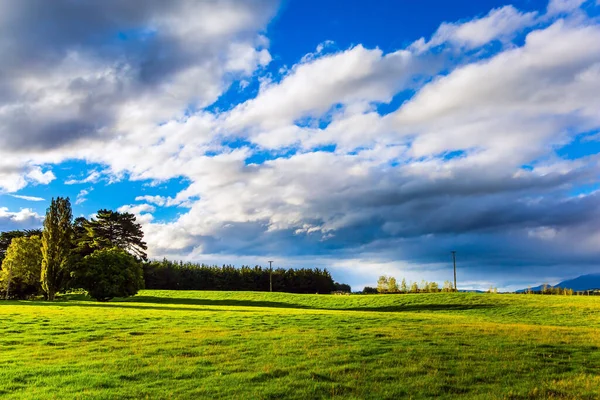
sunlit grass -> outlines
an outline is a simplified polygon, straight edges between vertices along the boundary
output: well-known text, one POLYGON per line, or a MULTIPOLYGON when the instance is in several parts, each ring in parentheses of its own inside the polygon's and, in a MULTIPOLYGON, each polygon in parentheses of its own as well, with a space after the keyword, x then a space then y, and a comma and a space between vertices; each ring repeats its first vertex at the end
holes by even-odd
POLYGON ((446 294, 343 296, 282 294, 278 293, 143 291, 135 298, 101 304, 78 299, 54 302, 0 302, 0 397, 15 399, 76 398, 118 399, 123 398, 331 398, 451 398, 461 395, 467 398, 553 398, 594 399, 600 397, 600 298, 520 295, 446 294))

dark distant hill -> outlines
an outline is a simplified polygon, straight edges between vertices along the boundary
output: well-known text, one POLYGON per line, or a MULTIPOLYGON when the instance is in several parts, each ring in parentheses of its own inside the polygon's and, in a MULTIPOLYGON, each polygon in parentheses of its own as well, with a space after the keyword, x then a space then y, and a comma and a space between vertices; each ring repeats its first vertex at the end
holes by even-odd
MULTIPOLYGON (((551 287, 569 288, 575 291, 581 291, 595 289, 600 289, 600 272, 595 274, 590 274, 582 275, 576 278, 563 281, 557 284, 551 287)), ((532 291, 540 291, 543 285, 532 287, 531 288, 532 291)), ((528 289, 521 289, 516 292, 526 292, 528 289)))

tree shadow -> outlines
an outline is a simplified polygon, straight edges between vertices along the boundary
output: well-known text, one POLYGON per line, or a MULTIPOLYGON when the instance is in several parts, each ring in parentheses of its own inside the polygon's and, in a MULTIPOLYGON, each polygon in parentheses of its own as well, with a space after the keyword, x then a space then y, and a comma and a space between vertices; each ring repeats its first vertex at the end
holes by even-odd
POLYGON ((216 306, 239 307, 251 307, 274 308, 314 309, 328 309, 284 302, 245 300, 223 299, 224 300, 206 299, 176 298, 170 298, 151 296, 134 296, 134 297, 118 300, 119 302, 128 303, 140 303, 163 304, 193 305, 200 306, 216 306))
POLYGON ((463 311, 483 309, 489 309, 501 307, 503 305, 485 304, 406 304, 406 305, 371 307, 361 307, 349 308, 346 310, 359 311, 384 312, 424 312, 447 311, 463 311))
MULTIPOLYGON (((84 295, 77 294, 73 295, 63 295, 60 300, 52 302, 36 301, 19 301, 18 305, 58 306, 63 307, 81 307, 118 308, 148 310, 193 311, 226 311, 221 308, 205 308, 209 307, 264 308, 289 309, 316 310, 345 311, 376 312, 392 313, 413 312, 447 312, 489 309, 503 307, 503 304, 453 304, 435 303, 413 304, 400 304, 396 305, 355 307, 348 308, 340 307, 322 307, 273 301, 224 299, 203 299, 168 297, 146 296, 136 296, 128 298, 117 298, 110 302, 97 302, 84 295), (201 306, 204 308, 184 307, 175 307, 179 306, 201 306)), ((249 312, 249 310, 236 309, 235 312, 249 312)))
MULTIPOLYGON (((223 312, 223 309, 215 308, 204 308, 182 307, 163 306, 141 305, 137 305, 133 304, 129 305, 124 305, 120 303, 102 302, 96 302, 91 299, 83 301, 79 300, 77 302, 69 301, 56 301, 52 302, 44 301, 16 301, 12 302, 19 305, 34 306, 78 307, 105 308, 109 309, 113 308, 145 310, 172 311, 199 312, 223 312)), ((249 310, 236 310, 236 312, 252 312, 249 310)))
POLYGON ((354 307, 350 308, 338 307, 322 307, 281 302, 265 301, 225 299, 221 300, 211 299, 171 298, 148 296, 136 296, 118 301, 126 303, 176 304, 183 305, 212 306, 245 307, 280 308, 297 309, 348 311, 381 312, 412 312, 461 311, 496 308, 503 306, 499 304, 448 304, 440 303, 432 304, 428 303, 422 304, 403 304, 390 306, 368 307, 354 307))

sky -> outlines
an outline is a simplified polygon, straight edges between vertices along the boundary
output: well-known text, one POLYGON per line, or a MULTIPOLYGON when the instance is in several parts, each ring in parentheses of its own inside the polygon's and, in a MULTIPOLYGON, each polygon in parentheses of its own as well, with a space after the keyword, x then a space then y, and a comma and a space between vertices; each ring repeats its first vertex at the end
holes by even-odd
POLYGON ((142 224, 151 257, 234 265, 266 265, 269 259, 278 267, 327 267, 337 281, 351 284, 354 290, 373 285, 382 274, 415 282, 452 280, 452 249, 457 252, 458 288, 512 290, 547 282, 551 283, 600 270, 600 0, 502 1, 401 1, 220 1, 150 0, 142 2, 54 0, 8 0, 0 5, 0 231, 39 227, 52 197, 70 196, 75 216, 91 217, 101 208, 132 212, 142 224))

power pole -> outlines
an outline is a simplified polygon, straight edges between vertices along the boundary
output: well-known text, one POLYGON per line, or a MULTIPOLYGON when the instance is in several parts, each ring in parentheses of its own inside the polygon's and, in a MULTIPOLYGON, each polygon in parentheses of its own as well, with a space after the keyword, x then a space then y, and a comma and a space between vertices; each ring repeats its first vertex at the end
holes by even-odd
POLYGON ((456 273, 456 251, 451 251, 453 257, 454 273, 454 290, 457 291, 456 273))
POLYGON ((270 282, 270 292, 272 292, 272 262, 274 261, 268 261, 270 265, 269 284, 270 282))

